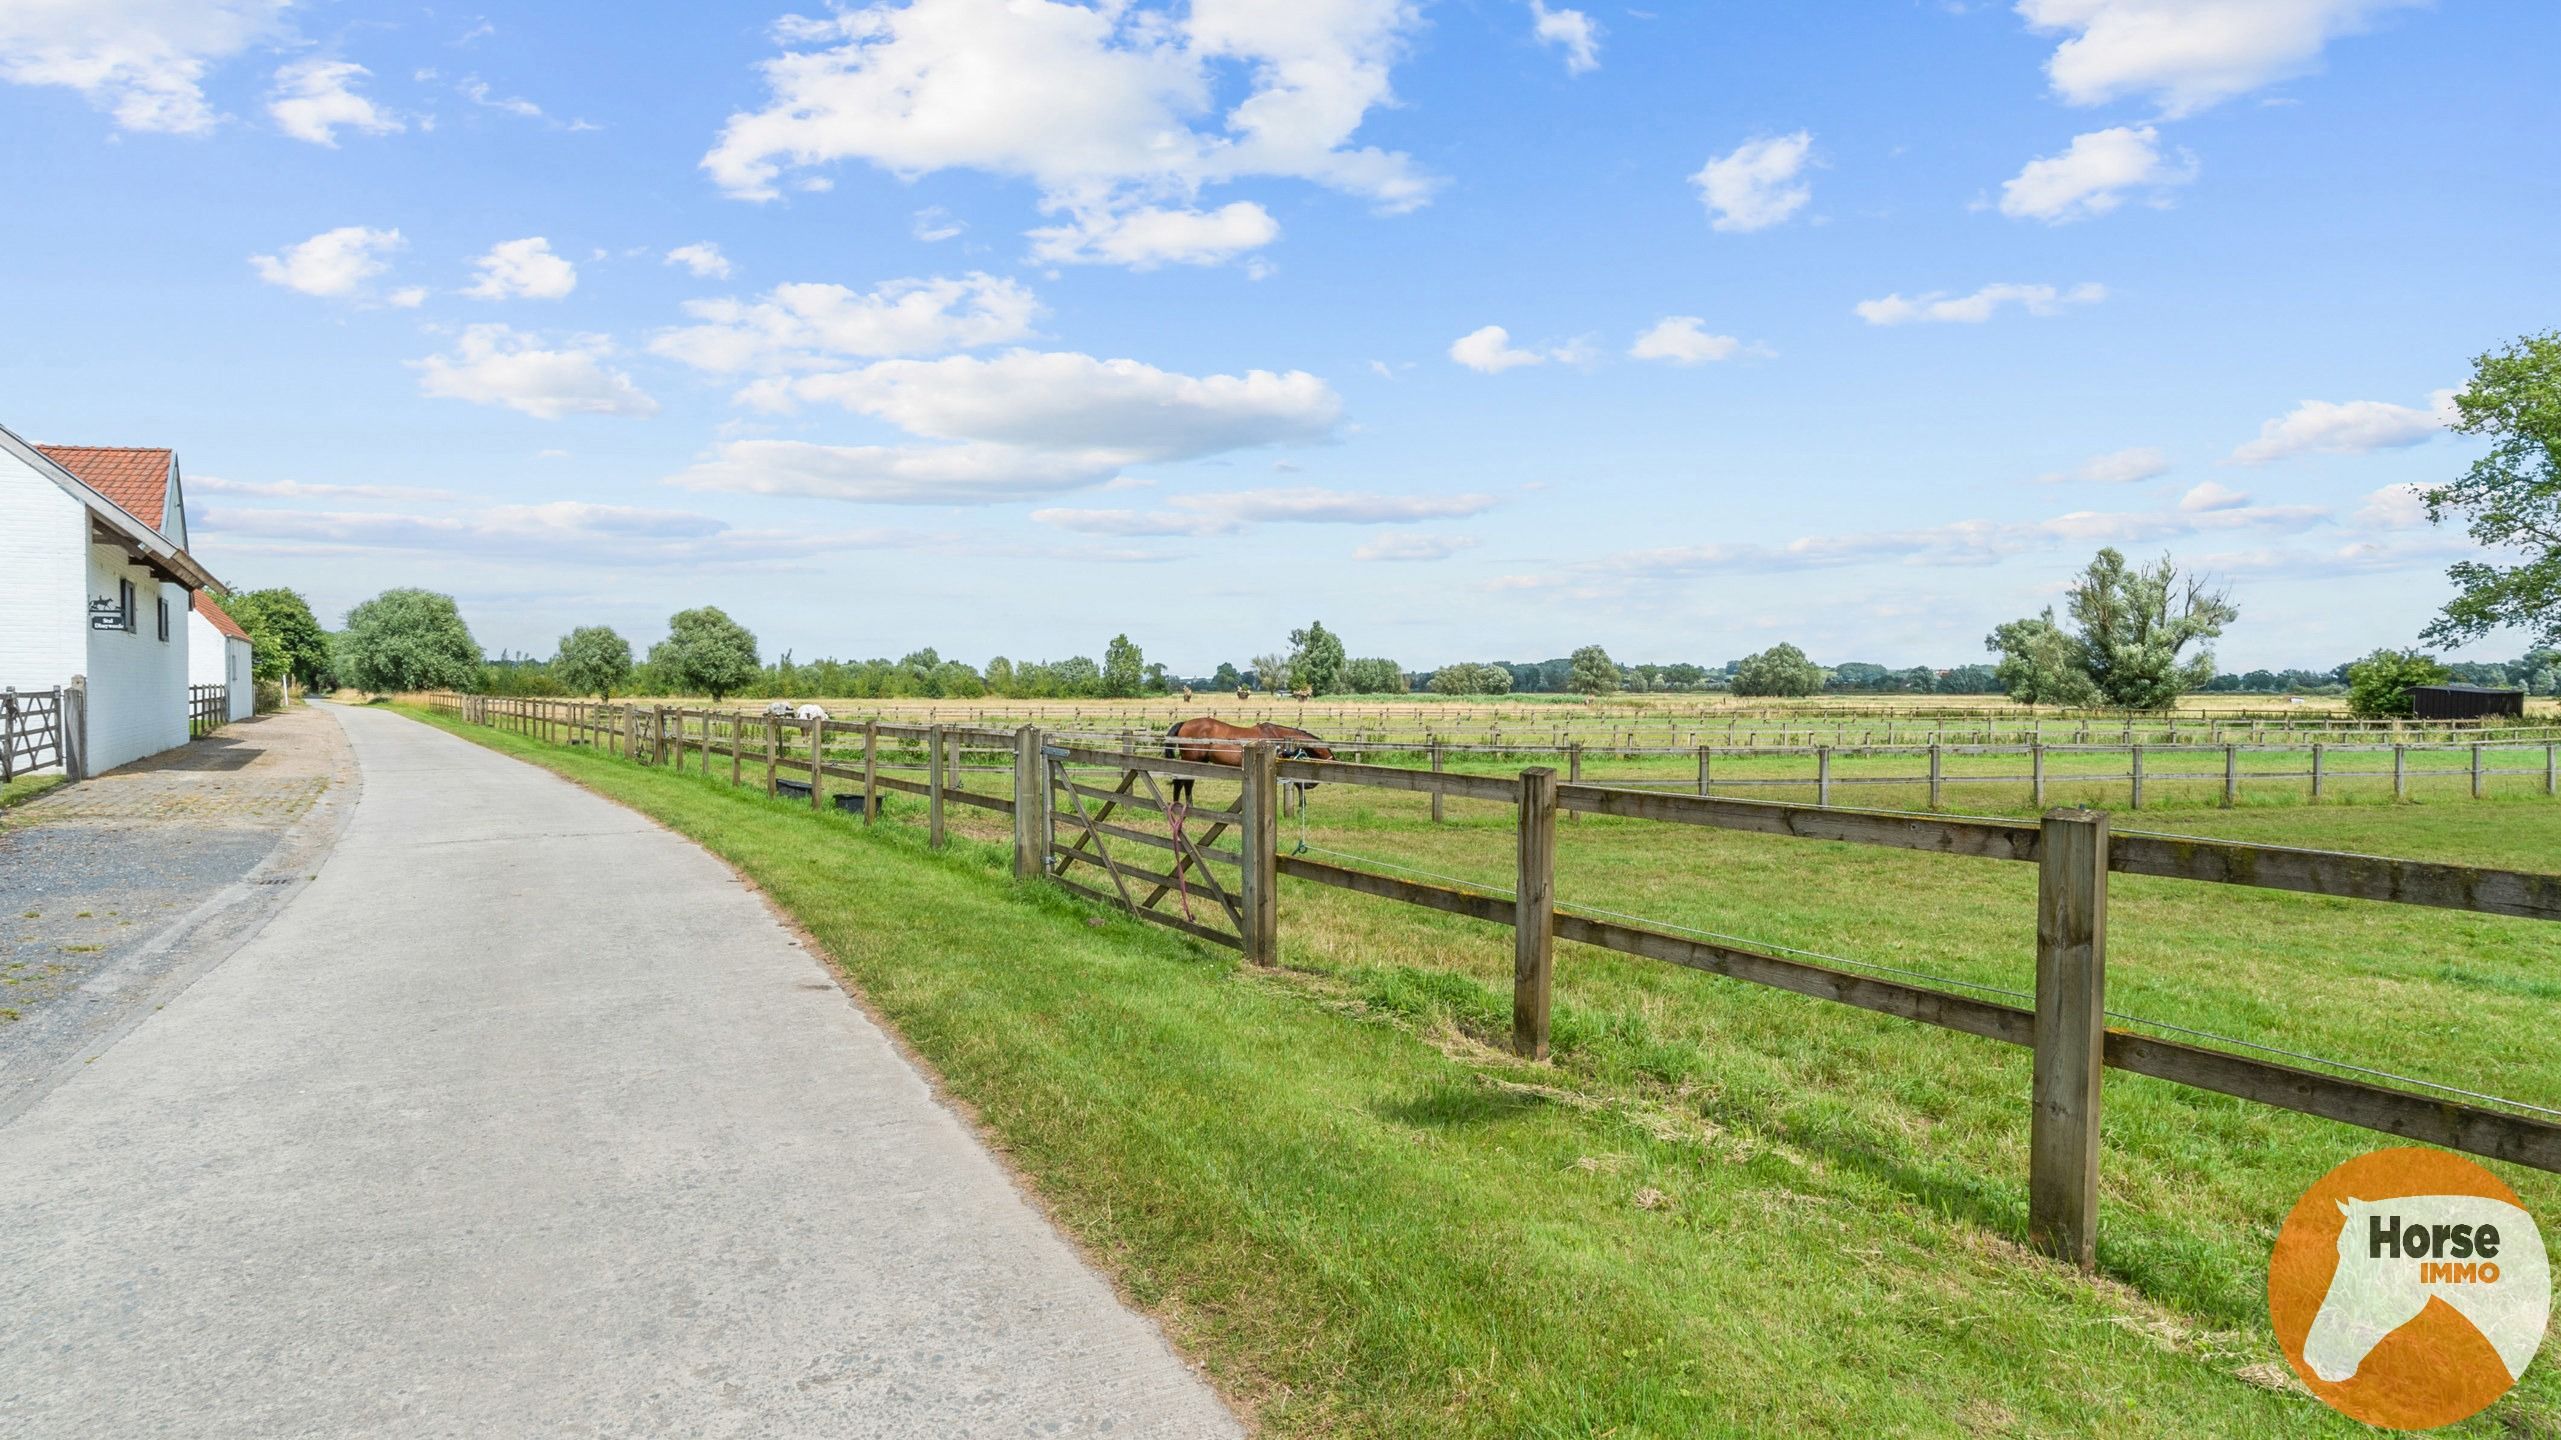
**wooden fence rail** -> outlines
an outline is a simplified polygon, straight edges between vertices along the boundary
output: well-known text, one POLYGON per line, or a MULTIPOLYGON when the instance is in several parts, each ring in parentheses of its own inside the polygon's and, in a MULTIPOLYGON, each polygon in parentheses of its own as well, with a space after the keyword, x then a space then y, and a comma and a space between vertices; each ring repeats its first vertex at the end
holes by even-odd
POLYGON ((49 769, 61 768, 69 778, 80 779, 78 760, 82 694, 75 686, 43 691, 0 690, 0 782, 49 769))
POLYGON ((432 705, 467 720, 607 748, 640 762, 681 765, 690 743, 707 775, 713 753, 727 756, 734 784, 755 738, 769 794, 793 763, 784 731, 798 727, 812 804, 830 778, 860 783, 868 823, 882 788, 926 794, 936 844, 941 803, 974 804, 1011 815, 1016 876, 1042 876, 1098 902, 1274 965, 1278 959, 1278 879, 1285 877, 1512 928, 1514 935, 1514 1047, 1527 1057, 1546 1055, 1559 939, 2031 1048, 2029 1234, 2044 1253, 2089 1267, 2098 1223, 2101 1073, 2111 1068, 2561 1174, 2561 1126, 2550 1119, 2109 1026, 2105 1004, 2108 877, 2131 874, 2561 922, 2561 876, 2114 830, 2103 812, 2057 809, 2034 822, 1856 810, 1568 783, 1543 766, 1507 778, 1280 757, 1271 743, 1246 744, 1242 770, 1166 758, 1131 739, 1116 748, 1054 738, 1027 724, 1011 734, 974 728, 726 716, 649 707, 434 696, 432 705), (1604 914, 1583 914, 1554 888, 1558 816, 1593 815, 2037 865, 2034 1004, 2028 1008, 1758 950, 1604 914), (1509 895, 1442 886, 1281 852, 1277 823, 1284 788, 1309 783, 1359 786, 1510 805, 1516 811, 1515 882, 1509 895), (1010 796, 981 795, 955 784, 951 746, 1007 755, 1010 796), (1175 805, 1157 787, 1157 775, 1236 782, 1240 798, 1223 810, 1175 805), (927 774, 922 783, 883 776, 882 741, 901 746, 901 765, 927 774), (861 738, 861 766, 829 760, 828 744, 861 738), (1145 828, 1119 822, 1122 810, 1149 818, 1145 828))
POLYGON ((210 734, 230 721, 230 691, 228 685, 191 685, 189 689, 188 712, 190 738, 200 738, 210 734))

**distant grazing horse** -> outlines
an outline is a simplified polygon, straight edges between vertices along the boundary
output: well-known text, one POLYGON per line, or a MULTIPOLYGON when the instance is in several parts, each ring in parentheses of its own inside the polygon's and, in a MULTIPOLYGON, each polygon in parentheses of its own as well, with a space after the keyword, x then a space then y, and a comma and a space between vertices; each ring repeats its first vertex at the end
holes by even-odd
MULTIPOLYGON (((1334 754, 1317 736, 1305 730, 1274 723, 1245 726, 1233 725, 1213 717, 1204 716, 1180 722, 1168 729, 1165 758, 1242 768, 1245 745, 1241 742, 1267 740, 1283 742, 1275 747, 1279 757, 1291 759, 1331 760, 1334 754)), ((1194 784, 1193 777, 1177 775, 1173 780, 1173 804, 1188 807, 1194 784)))

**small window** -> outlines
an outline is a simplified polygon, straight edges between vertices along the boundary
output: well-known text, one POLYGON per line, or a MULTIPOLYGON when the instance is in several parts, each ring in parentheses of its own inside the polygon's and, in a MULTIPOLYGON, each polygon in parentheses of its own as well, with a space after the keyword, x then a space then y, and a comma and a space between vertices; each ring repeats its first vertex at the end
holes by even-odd
POLYGON ((138 633, 138 621, 136 589, 131 579, 119 579, 119 600, 124 629, 129 633, 138 633))
POLYGON ((164 597, 158 601, 158 640, 165 643, 170 639, 170 616, 168 600, 164 597))

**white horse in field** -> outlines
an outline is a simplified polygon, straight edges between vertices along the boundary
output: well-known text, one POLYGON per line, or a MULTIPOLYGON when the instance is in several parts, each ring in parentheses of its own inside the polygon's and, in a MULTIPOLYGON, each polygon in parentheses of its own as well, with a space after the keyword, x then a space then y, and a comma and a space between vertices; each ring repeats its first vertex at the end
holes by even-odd
POLYGON ((2337 1269, 2303 1346, 2304 1363, 2323 1381, 2337 1383, 2355 1377, 2366 1358, 2385 1338, 2418 1315, 2431 1299, 2442 1300, 2468 1319, 2497 1353, 2512 1378, 2522 1373, 2545 1337, 2551 1291, 2547 1255, 2534 1221, 2523 1209, 2497 1200, 2469 1195, 2432 1195, 2373 1201, 2352 1199, 2339 1202, 2345 1220, 2337 1244, 2337 1269))

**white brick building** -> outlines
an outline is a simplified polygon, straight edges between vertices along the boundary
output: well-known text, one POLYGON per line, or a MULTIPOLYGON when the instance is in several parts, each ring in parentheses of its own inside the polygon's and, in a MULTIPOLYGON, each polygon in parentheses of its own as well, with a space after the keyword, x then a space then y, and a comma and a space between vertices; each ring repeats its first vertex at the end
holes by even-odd
POLYGON ((249 635, 215 601, 209 591, 198 590, 193 597, 193 605, 188 620, 190 686, 224 686, 228 692, 227 720, 238 721, 254 715, 253 644, 249 635))
POLYGON ((86 688, 85 768, 93 774, 187 742, 190 621, 193 593, 218 584, 188 553, 180 469, 172 451, 32 445, 0 427, 0 687, 47 691, 80 680, 86 688))

